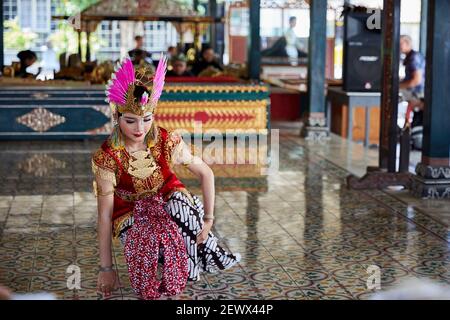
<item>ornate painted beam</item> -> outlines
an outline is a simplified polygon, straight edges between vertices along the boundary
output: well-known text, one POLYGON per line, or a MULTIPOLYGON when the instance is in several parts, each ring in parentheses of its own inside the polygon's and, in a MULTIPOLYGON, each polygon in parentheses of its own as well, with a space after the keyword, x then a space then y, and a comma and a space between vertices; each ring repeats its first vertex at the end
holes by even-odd
POLYGON ((414 177, 412 191, 416 196, 434 199, 439 198, 450 198, 450 134, 449 130, 450 116, 449 110, 450 92, 450 21, 447 16, 450 11, 450 1, 430 0, 428 4, 428 11, 426 76, 423 149, 421 162, 416 169, 417 176, 414 177))
MULTIPOLYGON (((43 86, 1 86, 0 91, 0 140, 59 139, 83 139, 109 135, 112 129, 110 107, 105 101, 105 95, 103 86, 87 86, 71 87, 65 86, 51 87, 43 86)), ((229 136, 248 136, 256 134, 267 134, 270 110, 269 90, 267 86, 250 84, 225 84, 185 83, 183 84, 169 84, 165 86, 155 117, 158 124, 170 130, 182 129, 194 135, 199 134, 193 126, 193 122, 201 122, 203 130, 215 130, 229 136)))

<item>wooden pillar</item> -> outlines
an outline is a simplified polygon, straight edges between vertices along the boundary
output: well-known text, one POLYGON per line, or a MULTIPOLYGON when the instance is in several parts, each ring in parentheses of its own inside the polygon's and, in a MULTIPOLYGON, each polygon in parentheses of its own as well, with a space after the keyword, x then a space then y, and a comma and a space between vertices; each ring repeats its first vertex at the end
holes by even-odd
POLYGON ((248 70, 250 79, 259 81, 260 75, 261 54, 260 51, 260 0, 249 0, 250 22, 249 20, 250 29, 248 41, 248 70))
POLYGON ((194 25, 195 25, 194 36, 194 47, 197 53, 200 55, 202 48, 202 43, 200 37, 200 26, 198 22, 195 22, 194 25))
POLYGON ((381 99, 380 144, 379 159, 379 169, 386 170, 391 173, 396 172, 397 126, 398 101, 399 87, 400 34, 400 16, 401 0, 384 0, 383 29, 382 33, 383 37, 382 53, 383 59, 383 73, 381 99))
POLYGON ((91 32, 87 31, 89 32, 86 32, 87 41, 86 48, 86 62, 90 62, 91 60, 90 43, 90 38, 91 32))
MULTIPOLYGON (((217 45, 216 41, 217 39, 216 28, 216 24, 215 22, 210 24, 210 44, 216 53, 217 51, 217 45)), ((209 14, 211 17, 216 18, 217 14, 217 1, 215 0, 208 0, 209 14)))
POLYGON ((420 51, 422 55, 426 56, 427 33, 427 24, 428 4, 428 0, 421 0, 421 12, 420 33, 420 51))
POLYGON ((401 0, 384 0, 382 27, 383 40, 382 49, 383 69, 381 105, 379 163, 379 167, 368 167, 366 175, 361 178, 351 175, 347 178, 347 184, 350 188, 357 189, 381 189, 393 185, 401 185, 407 188, 411 187, 412 178, 410 174, 406 172, 396 172, 397 134, 398 132, 397 125, 398 99, 399 89, 400 29, 400 16, 401 0))
MULTIPOLYGON (((180 43, 179 47, 181 48, 181 52, 184 52, 185 48, 185 41, 184 37, 183 26, 184 25, 181 21, 179 24, 180 28, 180 43)), ((193 10, 197 12, 198 14, 199 0, 193 0, 192 4, 193 10)), ((198 55, 199 57, 199 53, 196 49, 195 42, 195 37, 194 39, 193 47, 194 51, 194 55, 196 59, 197 57, 198 55)), ((190 49, 186 51, 186 54, 191 51, 190 50, 190 49)), ((194 31, 194 37, 195 35, 195 29, 194 31)))
POLYGON ((326 53, 326 38, 327 16, 327 1, 312 1, 310 4, 310 24, 309 47, 308 72, 308 108, 305 113, 304 124, 302 135, 309 139, 319 139, 329 136, 329 131, 326 126, 325 109, 325 75, 326 53))
POLYGON ((81 30, 77 30, 78 36, 78 54, 81 61, 82 54, 81 56, 82 53, 81 48, 81 30))
POLYGON ((3 25, 4 21, 3 14, 3 2, 4 1, 0 0, 0 72, 3 72, 4 60, 4 29, 3 25))
POLYGON ((417 176, 414 177, 412 191, 416 196, 434 199, 439 198, 450 198, 450 136, 449 132, 450 114, 449 110, 450 90, 450 22, 447 15, 450 11, 450 1, 430 0, 428 4, 428 12, 426 68, 425 104, 424 115, 424 128, 422 161, 416 168, 417 176))

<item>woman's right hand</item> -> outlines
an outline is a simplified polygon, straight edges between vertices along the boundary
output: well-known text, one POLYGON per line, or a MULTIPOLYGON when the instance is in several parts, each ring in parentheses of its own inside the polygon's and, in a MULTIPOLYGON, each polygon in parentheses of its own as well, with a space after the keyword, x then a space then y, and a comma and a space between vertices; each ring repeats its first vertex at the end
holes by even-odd
POLYGON ((112 270, 114 271, 100 271, 98 276, 97 289, 98 292, 103 294, 105 298, 111 295, 111 292, 119 288, 120 283, 117 275, 116 271, 112 270))

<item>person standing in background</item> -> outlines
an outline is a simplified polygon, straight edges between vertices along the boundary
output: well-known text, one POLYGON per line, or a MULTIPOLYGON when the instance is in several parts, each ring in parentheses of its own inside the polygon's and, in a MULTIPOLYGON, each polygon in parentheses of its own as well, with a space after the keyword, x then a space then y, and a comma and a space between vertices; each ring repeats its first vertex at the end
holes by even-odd
POLYGON ((208 46, 202 49, 201 53, 200 58, 195 62, 192 68, 192 73, 198 76, 201 73, 205 70, 210 69, 210 70, 223 71, 223 67, 221 65, 216 59, 215 53, 212 47, 208 46))
POLYGON ((287 31, 285 32, 284 36, 286 40, 286 52, 289 58, 290 62, 296 64, 298 63, 299 51, 301 51, 301 45, 298 40, 295 32, 295 28, 297 23, 297 19, 294 15, 289 18, 289 27, 287 31))
POLYGON ((400 52, 406 56, 403 63, 405 67, 405 77, 400 83, 400 90, 406 100, 410 100, 413 96, 418 97, 423 96, 424 92, 425 84, 425 59, 421 53, 413 50, 413 45, 411 37, 407 35, 402 35, 400 39, 400 52))
POLYGON ((136 47, 128 52, 129 56, 132 60, 133 61, 135 61, 137 55, 139 55, 139 60, 143 57, 146 62, 153 65, 153 62, 151 58, 151 54, 144 48, 144 38, 139 35, 135 37, 136 47))
POLYGON ((20 69, 16 76, 18 77, 25 78, 34 78, 39 74, 40 70, 37 71, 37 75, 36 73, 32 73, 27 69, 36 63, 37 61, 37 56, 35 52, 30 50, 23 50, 25 51, 20 51, 17 55, 20 61, 20 69))
POLYGON ((178 54, 178 49, 174 46, 169 46, 167 50, 167 54, 166 55, 169 60, 171 60, 171 59, 176 57, 178 54))

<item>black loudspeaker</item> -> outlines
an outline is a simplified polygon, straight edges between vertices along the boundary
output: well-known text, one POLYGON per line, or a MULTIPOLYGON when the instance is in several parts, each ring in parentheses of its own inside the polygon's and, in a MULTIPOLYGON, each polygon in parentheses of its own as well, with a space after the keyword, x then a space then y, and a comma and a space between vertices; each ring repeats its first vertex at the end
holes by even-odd
MULTIPOLYGON (((382 68, 382 58, 381 54, 382 40, 382 32, 381 28, 373 28, 368 26, 372 20, 370 20, 373 14, 364 12, 349 12, 344 13, 344 50, 343 57, 344 61, 343 68, 343 89, 348 92, 377 92, 381 91, 382 68)), ((380 13, 380 20, 383 15, 380 13)))

